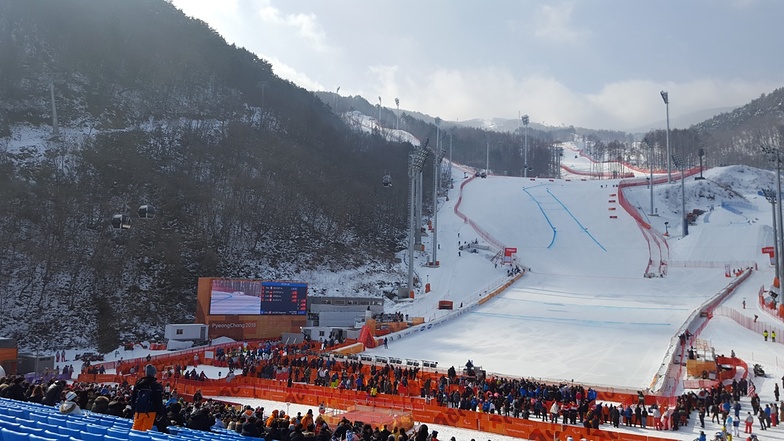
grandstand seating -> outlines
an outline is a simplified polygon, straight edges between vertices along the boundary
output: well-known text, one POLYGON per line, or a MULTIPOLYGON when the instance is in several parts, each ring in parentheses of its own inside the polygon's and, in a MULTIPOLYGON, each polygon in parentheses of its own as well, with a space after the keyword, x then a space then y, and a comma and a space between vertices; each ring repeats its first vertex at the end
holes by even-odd
POLYGON ((198 440, 221 441, 252 441, 261 439, 242 437, 235 432, 224 429, 211 432, 206 432, 180 427, 170 426, 170 434, 161 433, 156 431, 142 432, 131 430, 132 420, 102 414, 85 412, 85 415, 61 415, 55 407, 0 398, 0 441, 191 441, 198 440))

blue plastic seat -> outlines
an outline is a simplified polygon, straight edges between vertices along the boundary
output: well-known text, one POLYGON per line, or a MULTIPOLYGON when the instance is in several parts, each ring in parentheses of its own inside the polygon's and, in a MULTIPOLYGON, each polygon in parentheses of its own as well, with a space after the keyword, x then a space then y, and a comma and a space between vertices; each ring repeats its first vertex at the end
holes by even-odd
POLYGON ((42 435, 45 430, 41 428, 32 427, 35 425, 33 424, 29 425, 20 425, 18 431, 24 433, 30 434, 34 434, 39 436, 42 435))
POLYGON ((22 425, 29 427, 34 427, 35 425, 35 421, 20 417, 16 417, 16 422, 22 425))
POLYGON ((48 438, 34 434, 29 434, 28 436, 28 440, 31 441, 57 441, 56 439, 52 438, 48 438))
POLYGON ((14 431, 19 431, 20 424, 14 421, 0 420, 0 428, 5 428, 14 431))
POLYGON ((81 433, 82 432, 76 429, 71 429, 63 425, 59 427, 59 432, 60 434, 80 439, 81 433))
POLYGON ((9 430, 5 428, 1 428, 0 433, 3 441, 29 441, 29 436, 27 433, 23 433, 9 430))
POLYGON ((109 435, 104 435, 104 441, 128 441, 128 440, 127 436, 122 438, 109 435))
POLYGON ((86 429, 87 424, 86 422, 82 422, 75 419, 70 419, 70 418, 65 421, 66 425, 69 429, 73 429, 81 431, 85 431, 86 429))
POLYGON ((64 426, 66 425, 67 417, 59 415, 48 415, 47 418, 47 423, 50 424, 60 427, 64 426))
POLYGON ((106 434, 111 436, 123 438, 127 438, 127 434, 132 430, 132 426, 115 425, 108 428, 106 434))
POLYGON ((108 427, 97 424, 87 424, 86 428, 86 432, 87 432, 95 434, 105 435, 107 433, 108 427))
POLYGON ((47 419, 42 419, 44 420, 36 420, 35 423, 36 427, 42 429, 47 430, 54 433, 59 433, 59 431, 58 426, 51 424, 47 423, 47 419))
POLYGON ((114 421, 108 418, 100 417, 97 418, 93 420, 93 424, 96 424, 105 427, 111 427, 114 425, 114 421))
POLYGON ((29 413, 28 419, 35 421, 42 421, 46 422, 48 417, 48 415, 43 413, 42 414, 40 409, 36 409, 34 412, 31 408, 31 410, 29 413))
POLYGON ((44 434, 41 435, 44 436, 44 437, 54 439, 58 441, 70 441, 71 437, 67 435, 63 435, 53 431, 45 430, 44 434))
POLYGON ((104 441, 104 436, 103 434, 95 433, 87 431, 81 431, 80 438, 83 441, 104 441))
POLYGON ((27 419, 29 415, 29 412, 23 409, 19 408, 8 408, 9 415, 14 416, 18 418, 22 418, 27 419))
POLYGON ((119 427, 113 426, 115 427, 108 428, 107 431, 106 435, 109 436, 117 438, 126 439, 130 430, 130 427, 126 428, 119 427))
POLYGON ((151 435, 146 432, 139 431, 135 430, 131 430, 128 434, 128 441, 150 441, 151 439, 151 435))

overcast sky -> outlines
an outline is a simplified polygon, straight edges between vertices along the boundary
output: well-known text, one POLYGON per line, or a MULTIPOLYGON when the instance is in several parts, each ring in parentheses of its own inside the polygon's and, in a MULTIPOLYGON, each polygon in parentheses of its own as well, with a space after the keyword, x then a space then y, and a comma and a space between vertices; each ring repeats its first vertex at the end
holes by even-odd
POLYGON ((229 42, 244 47, 272 63, 275 73, 311 91, 336 91, 339 86, 341 95, 361 95, 375 105, 380 95, 383 106, 395 108, 394 98, 399 98, 401 108, 419 111, 448 120, 501 117, 517 118, 519 113, 530 114, 531 122, 629 130, 664 120, 665 108, 658 91, 669 90, 671 119, 700 110, 738 106, 784 85, 784 59, 782 55, 784 2, 776 0, 673 0, 639 1, 617 0, 566 1, 554 0, 426 1, 308 0, 170 0, 187 14, 205 21, 229 42))

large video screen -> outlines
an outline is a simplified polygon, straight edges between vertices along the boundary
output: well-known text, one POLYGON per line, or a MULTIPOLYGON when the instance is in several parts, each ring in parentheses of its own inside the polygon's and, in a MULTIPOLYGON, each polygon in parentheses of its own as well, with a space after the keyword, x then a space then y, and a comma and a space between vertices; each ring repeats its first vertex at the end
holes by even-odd
POLYGON ((307 311, 307 284, 296 282, 284 282, 235 279, 214 279, 211 285, 209 315, 251 315, 260 314, 283 315, 305 315, 307 311))
POLYGON ((261 314, 288 314, 305 315, 307 312, 307 284, 294 282, 262 282, 262 287, 261 314))
POLYGON ((217 315, 259 314, 261 310, 261 281, 257 280, 221 279, 213 279, 210 294, 210 315, 217 315))

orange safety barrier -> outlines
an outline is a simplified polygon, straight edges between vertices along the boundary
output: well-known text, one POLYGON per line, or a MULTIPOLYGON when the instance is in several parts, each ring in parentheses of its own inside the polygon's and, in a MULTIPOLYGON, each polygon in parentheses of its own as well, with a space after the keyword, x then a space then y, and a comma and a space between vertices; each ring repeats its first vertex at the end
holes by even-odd
MULTIPOLYGON (((181 396, 191 396, 199 389, 204 396, 243 397, 298 404, 315 407, 323 402, 327 407, 339 409, 351 409, 361 405, 379 409, 404 409, 411 412, 415 420, 427 423, 441 424, 466 429, 471 429, 532 440, 547 441, 554 439, 564 439, 568 435, 585 437, 594 441, 647 441, 650 437, 639 435, 629 435, 603 430, 591 430, 576 426, 568 426, 491 414, 441 407, 419 398, 419 381, 410 381, 408 392, 415 396, 380 394, 373 398, 366 392, 295 383, 287 388, 287 382, 251 377, 236 377, 227 383, 223 380, 198 381, 178 379, 171 383, 181 396)), ((637 394, 609 391, 597 391, 597 401, 631 404, 637 402, 637 394)), ((645 401, 648 405, 656 403, 657 396, 646 396, 645 401)), ((81 374, 80 379, 92 380, 103 376, 81 374)), ((433 372, 421 372, 422 377, 436 376, 433 372)))

